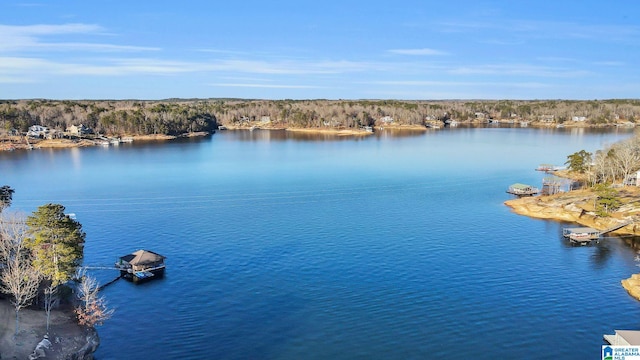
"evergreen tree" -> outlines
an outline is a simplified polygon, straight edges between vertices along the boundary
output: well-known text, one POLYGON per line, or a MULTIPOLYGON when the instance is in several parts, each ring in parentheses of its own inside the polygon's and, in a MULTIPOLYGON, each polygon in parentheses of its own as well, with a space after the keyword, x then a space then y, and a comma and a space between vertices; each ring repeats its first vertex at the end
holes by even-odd
POLYGON ((567 158, 569 159, 565 163, 569 169, 580 173, 584 173, 587 170, 591 163, 592 155, 591 153, 584 150, 580 150, 580 151, 570 155, 567 158))
POLYGON ((83 257, 83 248, 86 234, 82 230, 81 224, 64 213, 65 207, 58 204, 46 204, 38 208, 32 215, 27 218, 27 224, 29 228, 29 237, 27 241, 27 247, 32 251, 34 259, 34 266, 39 269, 43 277, 50 280, 54 286, 64 283, 73 276, 83 257))
POLYGON ((595 208, 596 206, 596 214, 603 217, 608 217, 610 212, 617 210, 622 204, 617 191, 609 186, 605 184, 597 184, 594 188, 597 194, 595 208))
POLYGON ((0 188, 0 212, 1 214, 3 210, 11 205, 13 193, 16 191, 10 187, 11 186, 5 185, 1 187, 0 188))

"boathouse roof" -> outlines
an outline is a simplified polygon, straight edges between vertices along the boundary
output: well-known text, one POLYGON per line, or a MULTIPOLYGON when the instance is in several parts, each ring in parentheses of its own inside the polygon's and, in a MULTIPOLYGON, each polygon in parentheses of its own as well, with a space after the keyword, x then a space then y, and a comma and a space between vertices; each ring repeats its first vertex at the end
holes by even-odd
POLYGON ((510 188, 521 190, 526 190, 531 189, 531 185, 524 184, 520 183, 515 183, 511 185, 510 188))
POLYGON ((578 227, 574 228, 569 228, 570 232, 575 234, 578 233, 596 233, 600 231, 598 230, 593 228, 587 227, 578 227))
POLYGON ((119 258, 123 261, 125 261, 134 266, 137 265, 141 265, 152 264, 156 263, 161 262, 166 258, 161 255, 151 251, 145 250, 139 250, 131 254, 119 258))

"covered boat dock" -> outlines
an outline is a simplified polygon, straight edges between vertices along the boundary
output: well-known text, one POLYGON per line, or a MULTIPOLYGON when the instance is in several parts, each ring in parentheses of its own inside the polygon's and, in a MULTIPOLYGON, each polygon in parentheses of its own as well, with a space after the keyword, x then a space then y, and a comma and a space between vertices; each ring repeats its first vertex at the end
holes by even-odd
POLYGON ((530 185, 520 183, 516 183, 514 184, 513 184, 508 188, 507 193, 518 196, 531 196, 535 195, 539 193, 539 189, 530 185))
POLYGON ((140 282, 155 278, 163 277, 165 269, 164 256, 148 250, 139 250, 135 252, 121 257, 116 263, 116 267, 120 270, 122 277, 129 279, 135 282, 140 282))

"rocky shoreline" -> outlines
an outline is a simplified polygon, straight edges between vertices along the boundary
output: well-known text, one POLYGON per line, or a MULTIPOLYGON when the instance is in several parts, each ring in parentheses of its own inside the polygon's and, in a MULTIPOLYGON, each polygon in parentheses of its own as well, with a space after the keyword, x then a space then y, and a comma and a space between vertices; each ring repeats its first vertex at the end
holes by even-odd
MULTIPOLYGON (((571 222, 599 230, 603 230, 626 221, 634 222, 616 231, 615 234, 640 236, 640 193, 640 189, 635 187, 627 187, 619 191, 622 206, 608 217, 602 217, 595 214, 594 202, 597 196, 591 189, 579 190, 547 196, 525 197, 506 201, 505 205, 509 206, 515 213, 535 218, 571 222)), ((640 300, 640 274, 634 274, 629 278, 621 281, 623 288, 635 299, 640 300)))
POLYGON ((630 188, 620 191, 623 206, 608 217, 596 216, 594 202, 597 196, 593 191, 587 189, 574 191, 547 196, 526 197, 505 201, 505 205, 509 206, 515 213, 535 218, 571 222, 596 229, 602 230, 626 221, 635 222, 614 232, 618 234, 636 235, 640 236, 640 205, 635 202, 640 194, 640 189, 630 188))

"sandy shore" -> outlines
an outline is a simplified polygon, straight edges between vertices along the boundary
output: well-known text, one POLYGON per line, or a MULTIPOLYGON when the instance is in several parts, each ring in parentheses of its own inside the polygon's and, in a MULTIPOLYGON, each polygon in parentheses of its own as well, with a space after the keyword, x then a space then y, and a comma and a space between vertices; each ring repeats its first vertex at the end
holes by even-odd
MULTIPOLYGON (((82 139, 80 140, 60 139, 32 140, 28 145, 21 136, 20 139, 10 141, 0 142, 0 151, 11 151, 21 149, 29 149, 30 147, 35 149, 44 148, 69 148, 84 147, 100 145, 99 140, 82 139)), ((177 136, 156 134, 150 135, 124 136, 123 138, 129 138, 135 141, 161 141, 172 140, 181 137, 198 137, 210 135, 208 132, 195 132, 193 133, 188 133, 177 136)))
POLYGON ((353 129, 345 129, 323 128, 287 128, 286 131, 306 133, 329 134, 333 135, 342 136, 368 136, 374 133, 363 130, 353 129))
MULTIPOLYGON (((13 306, 5 299, 1 299, 0 304, 0 349, 0 359, 27 359, 46 334, 46 315, 44 311, 24 309, 20 311, 19 333, 14 337, 15 327, 15 312, 13 306)), ((62 359, 67 355, 78 351, 85 343, 85 329, 77 325, 74 314, 70 311, 52 311, 50 321, 49 339, 53 347, 45 351, 47 359, 62 359)))

